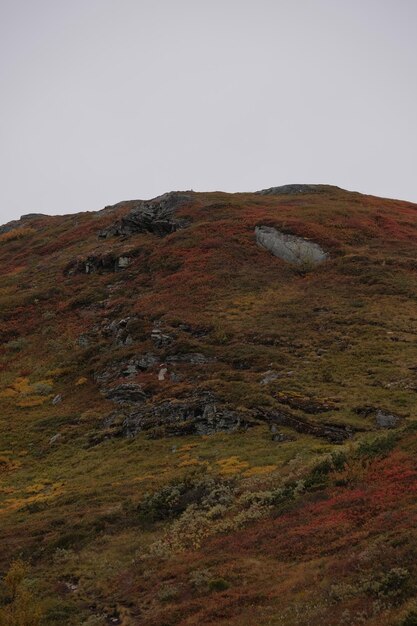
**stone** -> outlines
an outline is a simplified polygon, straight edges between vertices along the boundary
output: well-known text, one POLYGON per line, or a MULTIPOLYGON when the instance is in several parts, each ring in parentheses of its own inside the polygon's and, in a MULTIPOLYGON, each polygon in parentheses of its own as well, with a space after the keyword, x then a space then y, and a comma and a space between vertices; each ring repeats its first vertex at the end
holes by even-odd
MULTIPOLYGON (((245 429, 256 423, 251 417, 238 411, 233 411, 218 403, 210 392, 204 392, 182 400, 168 400, 157 403, 145 403, 137 409, 126 414, 121 425, 119 421, 115 422, 114 431, 114 436, 134 437, 141 432, 146 432, 150 438, 156 438, 164 436, 178 436, 194 434, 207 435, 219 432, 233 432, 239 429, 245 429)), ((104 426, 108 428, 108 421, 104 426)))
POLYGON ((321 422, 320 423, 312 422, 288 412, 280 410, 268 411, 258 410, 257 415, 258 418, 268 422, 270 424, 274 424, 289 427, 300 433, 307 434, 326 439, 332 443, 339 444, 352 437, 354 433, 354 429, 350 425, 321 422))
POLYGON ((255 192, 258 195, 296 195, 301 194, 322 193, 327 191, 336 190, 340 190, 340 188, 335 186, 325 185, 301 184, 288 184, 285 185, 274 187, 269 188, 255 192))
POLYGON ((277 432, 272 434, 271 439, 272 441, 281 443, 286 442, 290 442, 295 440, 295 438, 285 434, 281 432, 277 432))
POLYGON ((195 364, 195 365, 200 364, 205 364, 214 361, 216 359, 208 357, 201 353, 185 353, 183 354, 177 354, 169 356, 165 359, 169 363, 175 363, 179 362, 195 364))
POLYGON ((401 417, 390 412, 382 410, 383 409, 378 409, 376 413, 375 418, 376 423, 379 428, 388 429, 394 428, 398 426, 401 421, 401 417))
POLYGON ((128 236, 138 233, 150 233, 160 237, 163 237, 176 231, 187 227, 191 222, 189 219, 176 217, 177 210, 191 199, 191 194, 184 192, 169 192, 150 200, 144 201, 138 201, 128 214, 115 223, 99 232, 99 237, 104 238, 116 236, 128 236))
POLYGON ((142 389, 141 385, 134 383, 124 383, 126 384, 121 384, 106 390, 105 393, 106 398, 109 399, 118 404, 132 404, 141 403, 146 400, 146 396, 142 389))
POLYGON ((109 381, 123 377, 130 377, 134 376, 140 372, 149 370, 154 367, 159 363, 159 359, 154 355, 150 353, 146 353, 142 355, 135 356, 127 360, 121 360, 112 362, 103 370, 99 372, 95 372, 94 377, 97 382, 103 384, 109 383, 109 381))
POLYGON ((118 258, 117 265, 118 269, 124 269, 129 266, 130 262, 130 258, 126 256, 122 256, 118 258))
POLYGON ((57 434, 51 437, 49 441, 49 445, 53 445, 62 439, 62 434, 60 433, 57 434))
POLYGON ((378 428, 385 429, 390 429, 399 426, 403 418, 403 417, 392 412, 381 408, 375 407, 371 405, 362 405, 354 408, 354 412, 358 415, 365 418, 372 418, 378 428))
POLYGON ((263 377, 260 382, 261 385, 265 385, 270 383, 278 379, 279 378, 279 374, 275 371, 271 370, 269 370, 263 374, 263 377))
POLYGON ((56 405, 62 402, 62 397, 60 393, 53 398, 52 403, 54 405, 56 405))
POLYGON ((327 254, 318 244, 297 236, 283 233, 275 228, 267 226, 257 226, 255 229, 255 238, 259 246, 267 250, 279 258, 294 265, 308 267, 318 265, 328 258, 327 254))
POLYGON ((154 328, 151 334, 151 338, 156 348, 160 349, 168 346, 172 343, 173 339, 171 335, 164 333, 158 328, 154 328))
POLYGON ((78 346, 82 348, 88 348, 90 345, 89 337, 87 335, 83 334, 78 337, 77 342, 78 346))
MULTIPOLYGON (((88 274, 114 272, 120 269, 124 269, 124 265, 119 267, 119 258, 110 253, 99 255, 90 255, 86 258, 79 258, 71 260, 65 267, 63 271, 64 275, 71 276, 79 273, 88 274)), ((128 258, 126 257, 119 257, 122 258, 128 258)))

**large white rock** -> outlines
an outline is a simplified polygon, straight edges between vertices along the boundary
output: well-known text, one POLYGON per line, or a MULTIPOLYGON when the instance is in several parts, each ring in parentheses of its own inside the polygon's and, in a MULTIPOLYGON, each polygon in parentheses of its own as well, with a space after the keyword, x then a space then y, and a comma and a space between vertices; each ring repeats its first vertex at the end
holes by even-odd
POLYGON ((318 265, 327 259, 328 255, 319 245, 315 243, 294 235, 285 234, 272 227, 266 226, 257 226, 255 229, 255 235, 258 245, 266 249, 276 256, 287 262, 300 266, 308 267, 318 265))

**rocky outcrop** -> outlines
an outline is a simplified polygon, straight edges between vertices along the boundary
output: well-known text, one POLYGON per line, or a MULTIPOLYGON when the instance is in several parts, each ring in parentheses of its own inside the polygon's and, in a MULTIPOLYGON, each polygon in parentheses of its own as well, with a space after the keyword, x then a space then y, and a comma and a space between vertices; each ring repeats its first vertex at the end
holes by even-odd
POLYGON ((404 419, 404 417, 385 409, 379 408, 369 405, 355 407, 354 411, 359 415, 366 418, 371 417, 378 428, 385 429, 390 429, 398 427, 404 419))
POLYGON ((289 263, 302 267, 308 267, 318 265, 327 259, 328 255, 318 244, 297 236, 283 233, 273 227, 260 225, 255 228, 255 236, 257 244, 274 255, 289 263))
POLYGON ((187 363, 195 365, 207 364, 216 360, 215 358, 208 357, 201 353, 185 353, 181 354, 176 354, 169 356, 165 358, 166 363, 187 363))
POLYGON ((306 434, 325 439, 334 444, 339 444, 352 437, 354 433, 354 429, 349 425, 329 423, 314 423, 294 415, 287 412, 275 410, 270 412, 260 411, 258 413, 259 418, 264 420, 271 424, 275 424, 289 427, 300 433, 306 434))
POLYGON ((95 332, 102 337, 108 340, 110 339, 114 347, 119 347, 132 345, 135 339, 142 329, 142 324, 138 317, 134 316, 128 316, 118 320, 104 320, 101 326, 95 328, 95 332))
POLYGON ((385 429, 390 429, 399 426, 402 420, 400 416, 390 412, 378 409, 375 416, 375 420, 377 427, 385 429))
POLYGON ((217 402, 214 396, 209 392, 203 392, 191 398, 176 400, 167 400, 155 404, 147 403, 134 410, 124 414, 114 413, 107 417, 103 423, 104 432, 102 438, 113 437, 133 437, 142 432, 146 432, 149 438, 158 438, 164 436, 179 436, 192 434, 203 435, 209 435, 218 432, 233 432, 240 429, 246 429, 258 422, 240 412, 231 410, 217 402))
POLYGON ((27 222, 44 217, 48 217, 44 214, 40 213, 30 213, 21 216, 19 220, 14 220, 7 223, 3 225, 0 225, 0 234, 6 233, 19 228, 25 227, 28 225, 27 222))
POLYGON ((104 370, 95 373, 95 380, 100 384, 106 384, 113 380, 132 377, 138 374, 138 373, 146 371, 156 366, 161 360, 155 355, 151 353, 146 353, 144 354, 135 356, 129 359, 122 360, 111 362, 104 370))
POLYGON ((125 383, 127 384, 122 384, 106 389, 105 393, 105 397, 118 404, 125 405, 135 404, 143 402, 146 400, 146 396, 139 384, 131 383, 125 383))
POLYGON ((69 276, 80 273, 87 274, 113 272, 124 270, 129 266, 131 259, 127 256, 120 256, 109 253, 102 255, 91 255, 84 259, 73 259, 64 269, 64 275, 69 276))
POLYGON ((335 186, 325 185, 301 184, 288 184, 286 185, 278 186, 269 188, 255 192, 256 194, 261 195, 292 195, 301 194, 322 193, 329 190, 334 189, 341 189, 335 186))
POLYGON ((163 237, 180 229, 187 227, 190 223, 189 219, 176 217, 176 213, 179 208, 191 199, 190 193, 180 192, 169 192, 156 198, 146 201, 139 201, 131 210, 127 215, 108 227, 99 232, 99 237, 106 238, 116 236, 129 236, 138 233, 151 233, 159 237, 163 237))

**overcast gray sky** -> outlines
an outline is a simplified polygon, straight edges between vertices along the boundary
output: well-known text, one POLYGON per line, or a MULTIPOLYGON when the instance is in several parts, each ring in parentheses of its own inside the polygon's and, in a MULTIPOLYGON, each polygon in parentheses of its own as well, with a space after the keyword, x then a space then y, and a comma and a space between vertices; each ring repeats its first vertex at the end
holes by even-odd
POLYGON ((248 191, 289 183, 330 183, 361 192, 417 201, 417 0, 0 0, 0 217, 3 222, 29 212, 62 213, 98 209, 123 199, 148 198, 173 189, 248 191))

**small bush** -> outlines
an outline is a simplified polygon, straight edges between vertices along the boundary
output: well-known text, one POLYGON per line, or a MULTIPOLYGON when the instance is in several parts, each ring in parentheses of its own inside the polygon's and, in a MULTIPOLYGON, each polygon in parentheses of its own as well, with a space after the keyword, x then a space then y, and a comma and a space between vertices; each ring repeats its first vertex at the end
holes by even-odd
POLYGON ((157 595, 159 600, 162 602, 169 602, 174 600, 178 598, 179 594, 179 590, 176 586, 167 584, 162 586, 159 590, 157 595))
POLYGON ((27 575, 28 571, 26 566, 21 559, 13 562, 3 582, 5 588, 6 604, 0 608, 0 626, 41 626, 43 611, 41 605, 34 597, 27 587, 27 575))
POLYGON ((385 456, 394 449, 398 436, 396 433, 389 433, 388 435, 382 436, 369 441, 365 441, 360 444, 357 452, 358 456, 370 458, 382 457, 385 456))
POLYGON ((6 350, 13 352, 19 352, 23 350, 26 346, 27 345, 27 341, 25 338, 21 337, 10 341, 4 346, 6 350))
POLYGON ((227 590, 230 586, 230 585, 225 579, 221 578, 217 578, 217 579, 210 580, 209 584, 208 585, 209 590, 212 591, 219 592, 227 590))

